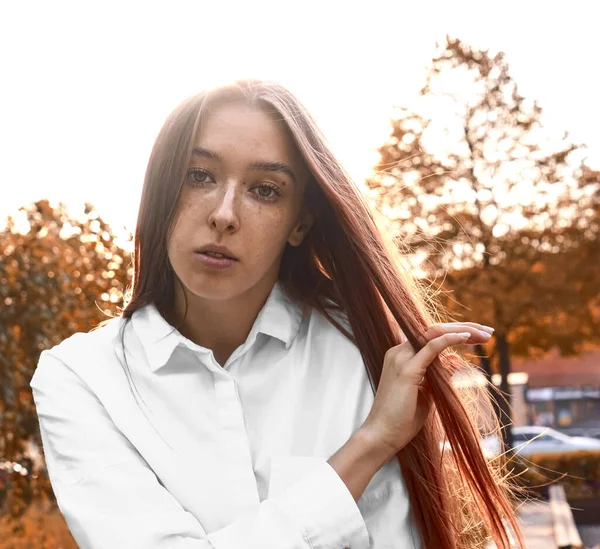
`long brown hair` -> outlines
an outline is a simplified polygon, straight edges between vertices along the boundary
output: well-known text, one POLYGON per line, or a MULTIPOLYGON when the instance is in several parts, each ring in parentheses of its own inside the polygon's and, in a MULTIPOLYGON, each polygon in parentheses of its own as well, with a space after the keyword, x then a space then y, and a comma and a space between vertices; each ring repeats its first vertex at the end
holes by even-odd
MULTIPOLYGON (((300 247, 287 246, 282 259, 279 278, 285 292, 298 303, 314 307, 356 344, 360 349, 374 393, 378 387, 386 350, 402 342, 402 333, 417 351, 426 343, 422 333, 440 318, 439 311, 423 284, 405 269, 400 249, 386 234, 380 217, 332 153, 324 137, 303 105, 290 91, 276 83, 253 79, 239 81, 199 93, 186 99, 170 114, 159 133, 151 153, 145 176, 135 235, 133 284, 125 299, 123 328, 135 311, 152 302, 166 318, 173 304, 175 277, 167 256, 167 244, 196 133, 210 105, 222 100, 241 99, 251 105, 275 109, 291 133, 311 175, 304 196, 316 220, 300 247), (338 322, 341 313, 347 322, 338 322)), ((426 372, 426 385, 433 398, 432 411, 423 428, 397 456, 408 491, 415 525, 420 532, 424 547, 440 549, 471 549, 481 542, 481 533, 492 538, 500 549, 509 549, 511 542, 507 531, 509 524, 523 547, 523 539, 515 517, 513 496, 517 490, 497 462, 488 462, 482 454, 478 421, 482 404, 492 410, 486 386, 476 386, 477 399, 462 393, 453 383, 452 374, 473 370, 468 361, 449 350, 439 355, 426 372)))

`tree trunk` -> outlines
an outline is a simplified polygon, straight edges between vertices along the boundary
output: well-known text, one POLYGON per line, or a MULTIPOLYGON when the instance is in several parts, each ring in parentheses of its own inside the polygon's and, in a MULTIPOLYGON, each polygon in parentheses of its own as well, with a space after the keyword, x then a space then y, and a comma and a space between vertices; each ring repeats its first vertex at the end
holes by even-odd
POLYGON ((490 359, 485 350, 483 346, 478 344, 478 345, 474 346, 480 362, 482 369, 486 375, 491 383, 491 376, 492 376, 490 359))
POLYGON ((495 335, 499 358, 499 366, 501 378, 500 389, 501 394, 498 397, 498 405, 500 412, 499 417, 501 425, 503 429, 502 434, 507 450, 512 449, 513 444, 513 440, 511 428, 512 423, 511 416, 511 390, 508 381, 508 375, 511 370, 509 344, 505 334, 497 333, 495 335))
POLYGON ((501 422, 501 412, 499 404, 499 395, 498 390, 492 382, 492 378, 491 361, 483 346, 481 345, 476 345, 475 350, 480 362, 481 368, 489 383, 487 386, 488 391, 493 407, 493 411, 501 422))

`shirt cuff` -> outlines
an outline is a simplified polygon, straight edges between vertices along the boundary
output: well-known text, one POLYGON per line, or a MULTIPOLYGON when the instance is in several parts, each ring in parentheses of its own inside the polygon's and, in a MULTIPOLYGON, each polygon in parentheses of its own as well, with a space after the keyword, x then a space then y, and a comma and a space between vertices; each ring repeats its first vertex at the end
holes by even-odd
POLYGON ((311 468, 311 472, 295 480, 284 493, 275 497, 277 504, 283 508, 301 524, 308 542, 313 549, 324 549, 334 547, 346 547, 354 549, 367 549, 370 545, 369 533, 359 508, 348 488, 328 462, 319 459, 311 468))

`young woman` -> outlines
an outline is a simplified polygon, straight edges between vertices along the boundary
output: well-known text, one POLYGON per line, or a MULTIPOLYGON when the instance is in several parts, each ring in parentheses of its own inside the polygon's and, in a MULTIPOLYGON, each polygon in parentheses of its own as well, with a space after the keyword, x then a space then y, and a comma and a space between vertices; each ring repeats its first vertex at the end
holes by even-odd
POLYGON ((502 548, 509 547, 508 522, 521 540, 510 499, 512 488, 482 456, 474 411, 452 384, 453 373, 471 366, 450 350, 451 345, 485 343, 493 330, 473 322, 434 324, 419 286, 401 268, 399 258, 360 191, 334 157, 309 114, 289 91, 273 82, 241 81, 189 97, 171 114, 158 135, 147 167, 135 236, 135 281, 121 316, 107 320, 97 330, 75 334, 41 355, 32 383, 48 471, 59 507, 81 549, 187 549, 472 548, 478 524, 502 548))

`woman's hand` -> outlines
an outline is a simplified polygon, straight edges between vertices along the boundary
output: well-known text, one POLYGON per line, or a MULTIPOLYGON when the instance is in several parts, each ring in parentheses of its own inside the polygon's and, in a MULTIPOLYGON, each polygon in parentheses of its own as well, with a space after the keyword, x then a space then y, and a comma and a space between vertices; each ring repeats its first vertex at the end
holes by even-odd
POLYGON ((426 390, 421 384, 426 372, 427 368, 438 354, 451 345, 464 344, 483 344, 490 340, 493 328, 470 322, 456 323, 434 324, 424 334, 428 342, 417 354, 409 342, 402 343, 389 349, 385 355, 381 377, 372 408, 362 427, 370 434, 371 438, 381 444, 390 459, 407 444, 412 440, 422 427, 430 411, 431 400, 426 390))

